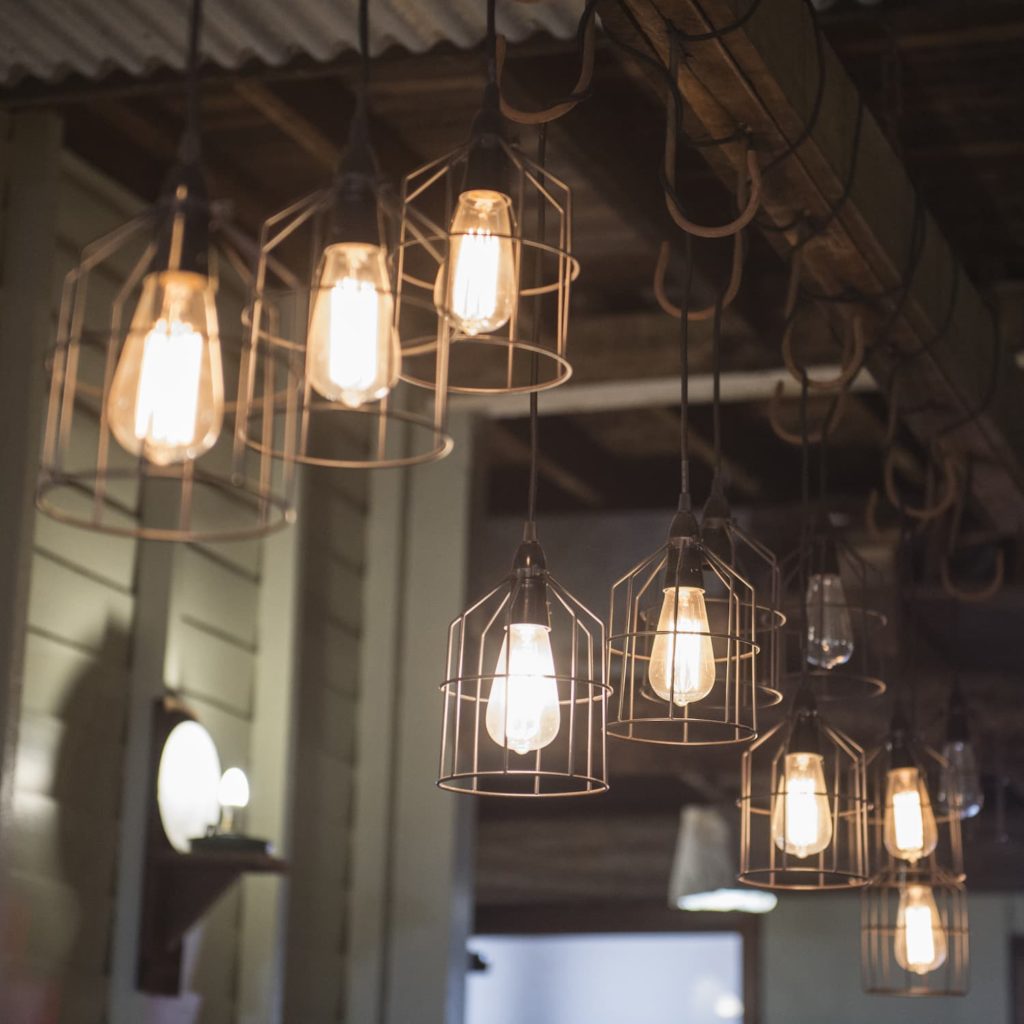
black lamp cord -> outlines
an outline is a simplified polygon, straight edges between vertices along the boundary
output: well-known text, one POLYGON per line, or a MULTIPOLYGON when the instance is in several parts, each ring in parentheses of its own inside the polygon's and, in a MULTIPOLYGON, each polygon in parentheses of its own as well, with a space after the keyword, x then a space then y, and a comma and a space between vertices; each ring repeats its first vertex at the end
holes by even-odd
POLYGON ((713 422, 713 442, 714 458, 712 492, 722 494, 722 452, 721 429, 721 325, 723 310, 723 294, 720 290, 716 296, 713 319, 712 350, 713 398, 712 404, 713 422))
MULTIPOLYGON (((531 355, 531 384, 534 388, 529 394, 530 422, 530 455, 527 518, 529 524, 535 524, 537 489, 537 469, 539 438, 538 394, 536 387, 539 370, 537 352, 531 355)), ((545 123, 538 125, 538 137, 536 162, 541 174, 545 168, 547 127, 545 123)), ((539 348, 541 329, 540 305, 543 299, 538 295, 535 299, 534 315, 532 329, 533 346, 539 348)), ((545 238, 546 226, 546 204, 542 201, 537 204, 537 237, 541 242, 545 238)), ((539 254, 536 259, 534 271, 534 283, 538 291, 541 284, 542 272, 542 261, 539 254)))
POLYGON ((810 459, 808 429, 808 378, 806 373, 801 374, 800 415, 801 457, 801 502, 802 530, 805 540, 798 562, 799 570, 800 598, 798 604, 800 613, 801 691, 805 687, 807 678, 808 632, 808 617, 806 595, 809 576, 809 561, 814 545, 807 542, 811 540, 810 529, 810 459))
POLYGON ((497 54, 496 11, 496 0, 486 0, 486 26, 485 47, 487 67, 488 82, 492 84, 496 82, 497 76, 497 54))
POLYGON ((199 42, 201 33, 203 0, 192 0, 189 29, 186 75, 186 112, 185 127, 179 146, 179 159, 184 163, 196 163, 200 156, 199 72, 199 42))
POLYGON ((683 289, 680 323, 680 495, 679 504, 680 510, 689 510, 691 506, 688 440, 689 406, 689 311, 693 274, 693 262, 692 239, 690 235, 685 234, 683 289))

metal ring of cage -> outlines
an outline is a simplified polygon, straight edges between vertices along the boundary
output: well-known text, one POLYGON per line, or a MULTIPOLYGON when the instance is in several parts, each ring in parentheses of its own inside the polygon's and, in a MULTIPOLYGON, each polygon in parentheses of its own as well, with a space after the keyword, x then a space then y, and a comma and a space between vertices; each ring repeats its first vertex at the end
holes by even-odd
MULTIPOLYGON (((307 360, 307 334, 313 310, 313 298, 320 290, 321 257, 328 237, 328 223, 337 194, 333 187, 315 191, 267 220, 262 228, 252 310, 251 343, 253 368, 247 400, 250 409, 265 399, 264 372, 268 362, 288 363, 296 394, 285 396, 284 402, 296 404, 298 422, 295 442, 280 434, 260 432, 247 415, 238 417, 245 445, 256 452, 287 459, 289 447, 295 449, 294 460, 303 464, 336 469, 393 468, 412 466, 439 460, 451 452, 454 444, 446 429, 447 395, 444 387, 428 397, 421 390, 398 380, 385 397, 352 407, 324 398, 314 389, 307 360), (267 284, 279 276, 276 253, 282 246, 301 247, 309 253, 309 270, 304 283, 267 284), (263 316, 269 302, 283 312, 274 323, 263 316)), ((388 189, 378 185, 374 191, 380 212, 383 238, 393 235, 398 216, 388 189)), ((394 324, 400 340, 405 320, 399 294, 394 296, 394 324)), ((445 351, 437 350, 437 379, 445 379, 445 351)), ((388 272, 394 277, 396 260, 392 249, 388 272)), ((399 340, 400 354, 405 357, 405 348, 399 340)))
POLYGON ((851 739, 826 723, 821 723, 823 766, 826 789, 822 795, 829 800, 833 835, 823 851, 803 857, 788 853, 776 838, 776 801, 780 793, 780 761, 785 762, 793 719, 786 719, 756 739, 742 754, 740 809, 741 818, 739 882, 753 887, 783 891, 845 891, 863 886, 870 880, 867 844, 868 801, 863 749, 851 739))
POLYGON ((412 335, 402 349, 409 355, 403 365, 403 379, 421 388, 436 389, 438 376, 431 366, 439 349, 447 346, 447 386, 449 393, 476 395, 524 394, 554 388, 568 381, 573 369, 566 356, 570 289, 581 268, 571 252, 571 191, 566 184, 503 139, 497 143, 509 167, 515 229, 512 234, 496 232, 491 237, 511 242, 517 284, 516 297, 509 319, 495 330, 474 335, 457 329, 452 318, 435 299, 436 290, 447 291, 448 259, 451 235, 420 207, 420 203, 432 212, 436 203, 443 203, 443 224, 451 224, 457 179, 470 152, 468 145, 409 174, 403 181, 399 284, 398 291, 403 300, 439 312, 437 330, 412 335), (536 204, 543 204, 543 237, 531 237, 527 225, 536 204))
MULTIPOLYGON (((621 740, 673 746, 711 746, 747 743, 757 736, 757 710, 777 703, 778 688, 758 683, 758 655, 761 651, 758 629, 759 611, 764 611, 753 585, 705 546, 701 545, 705 578, 709 576, 713 591, 705 600, 709 626, 707 630, 662 630, 658 628, 664 593, 659 584, 674 546, 671 540, 621 578, 612 586, 608 646, 610 678, 615 695, 608 733, 621 740), (711 691, 702 698, 679 705, 654 691, 649 669, 657 638, 665 636, 675 645, 679 636, 707 637, 712 646, 715 676, 711 691)), ((675 692, 676 656, 671 654, 669 674, 669 695, 675 692)))
MULTIPOLYGON (((862 988, 869 994, 905 997, 964 996, 969 990, 969 921, 966 889, 962 882, 950 874, 935 869, 917 870, 906 866, 880 873, 861 894, 861 962, 862 988), (930 971, 909 970, 899 963, 896 942, 900 931, 900 905, 910 886, 927 887, 946 948, 944 961, 930 971)), ((932 943, 935 942, 933 920, 932 943)))
MULTIPOLYGON (((961 815, 952 810, 941 810, 934 796, 939 792, 940 775, 947 766, 946 759, 934 748, 911 737, 908 744, 920 772, 936 823, 937 837, 935 849, 915 863, 916 869, 934 872, 962 883, 965 878, 961 815)), ((866 769, 871 803, 868 820, 869 828, 870 852, 876 874, 882 875, 909 867, 908 863, 891 855, 884 844, 885 813, 889 808, 887 781, 891 761, 889 744, 883 744, 870 750, 866 757, 866 769)))
POLYGON ((508 701, 502 700, 502 680, 509 681, 508 648, 504 642, 520 584, 513 574, 451 623, 449 631, 446 678, 440 688, 443 698, 443 725, 438 787, 455 792, 516 798, 581 796, 602 793, 608 789, 605 735, 608 693, 603 656, 604 624, 545 571, 542 575, 550 600, 553 665, 568 664, 569 670, 539 677, 550 683, 549 703, 557 697, 557 732, 539 749, 518 753, 510 747, 508 701), (492 708, 504 707, 503 718, 487 717, 492 708), (504 658, 507 674, 499 672, 504 658))
MULTIPOLYGON (((786 643, 782 652, 783 662, 782 687, 783 691, 805 678, 816 699, 823 703, 874 699, 887 692, 880 635, 888 624, 887 615, 856 598, 839 600, 827 599, 822 589, 814 609, 809 606, 807 594, 797 594, 803 578, 802 559, 806 554, 802 548, 787 556, 783 564, 783 590, 788 596, 786 643), (796 601, 803 601, 806 607, 809 650, 814 642, 810 637, 817 624, 817 635, 823 635, 826 610, 835 611, 845 619, 852 639, 852 652, 846 661, 830 667, 812 662, 803 663, 804 641, 800 634, 803 616, 796 601)), ((860 598, 876 591, 878 585, 873 568, 848 544, 838 538, 830 538, 836 545, 838 564, 846 595, 848 587, 860 598)), ((807 577, 817 574, 813 556, 807 577)))
MULTIPOLYGON (((59 522, 115 536, 174 542, 215 542, 259 538, 294 521, 294 475, 290 465, 274 466, 269 458, 246 451, 237 438, 239 402, 230 400, 232 376, 237 373, 239 392, 247 370, 247 344, 218 328, 216 350, 220 363, 224 420, 215 444, 195 459, 158 466, 123 449, 113 436, 107 411, 117 363, 133 329, 125 314, 135 306, 158 252, 154 234, 165 211, 155 206, 86 246, 77 265, 64 278, 56 344, 47 361, 51 382, 36 502, 42 512, 59 522), (143 486, 154 498, 142 519, 143 486)), ((210 276, 216 292, 226 269, 238 295, 245 295, 251 283, 251 257, 256 245, 225 219, 223 207, 210 203, 210 276)), ((257 413, 282 429, 280 410, 263 407, 257 413)), ((237 302, 238 323, 242 324, 245 304, 237 302)), ((223 288, 215 307, 226 304, 223 288)))

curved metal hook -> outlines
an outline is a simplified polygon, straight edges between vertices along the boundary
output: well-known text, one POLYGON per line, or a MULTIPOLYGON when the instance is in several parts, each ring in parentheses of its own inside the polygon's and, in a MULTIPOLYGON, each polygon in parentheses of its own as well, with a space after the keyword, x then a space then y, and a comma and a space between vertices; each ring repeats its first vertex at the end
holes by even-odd
MULTIPOLYGON (((769 423, 774 433, 780 440, 798 447, 803 444, 804 439, 799 432, 791 431, 782 426, 779 417, 779 407, 785 388, 784 383, 780 380, 777 384, 769 405, 769 423)), ((808 430, 806 441, 815 444, 821 443, 827 432, 840 422, 845 411, 848 394, 847 390, 842 390, 836 395, 833 406, 823 422, 816 430, 808 430)))
POLYGON ((950 552, 945 553, 940 560, 940 574, 943 590, 950 596, 958 600, 969 602, 982 602, 991 599, 1003 586, 1005 579, 1005 558, 1003 548, 998 548, 996 554, 996 562, 992 579, 983 587, 976 589, 963 589, 953 580, 949 566, 950 552))
POLYGON ((897 491, 895 480, 895 449, 890 446, 883 461, 883 473, 886 496, 892 505, 911 518, 921 521, 931 521, 942 515, 953 505, 958 493, 957 467, 956 460, 950 455, 946 455, 943 460, 944 484, 943 490, 938 499, 930 505, 915 508, 906 505, 897 491))
MULTIPOLYGON (((655 269, 653 286, 656 299, 663 312, 679 320, 682 315, 682 308, 671 302, 665 290, 665 281, 671 250, 670 243, 663 241, 660 247, 655 269)), ((737 296, 742 283, 744 264, 744 246, 742 233, 737 233, 734 237, 730 280, 721 300, 721 308, 725 311, 737 296)), ((692 322, 709 320, 715 316, 715 302, 705 308, 688 311, 688 320, 692 322)))
POLYGON ((501 112, 509 120, 522 125, 537 125, 549 123, 565 115, 575 108, 589 88, 593 75, 596 43, 596 6, 589 9, 582 39, 580 72, 570 98, 538 111, 524 111, 507 102, 501 89, 501 80, 507 49, 507 42, 504 36, 497 34, 495 50, 496 80, 499 88, 501 112))
MULTIPOLYGON (((693 236, 705 238, 724 238, 737 234, 752 221, 760 206, 762 187, 761 169, 756 154, 747 145, 745 162, 747 177, 750 183, 750 195, 737 217, 732 221, 722 226, 706 226, 697 224, 686 217, 679 205, 674 187, 677 153, 677 119, 672 100, 666 102, 666 133, 664 155, 664 190, 667 209, 676 224, 684 231, 693 236)), ((673 39, 670 48, 670 73, 674 78, 678 67, 678 51, 673 39)), ((742 164, 738 171, 742 176, 743 170, 742 164)))
MULTIPOLYGON (((845 388, 859 372, 863 364, 866 351, 866 341, 862 313, 856 312, 846 323, 840 369, 835 377, 823 380, 807 377, 808 386, 811 390, 832 391, 845 388)), ((785 365, 795 379, 801 381, 806 371, 797 364, 793 351, 792 329, 798 317, 794 315, 789 317, 785 326, 782 339, 782 356, 785 365)))

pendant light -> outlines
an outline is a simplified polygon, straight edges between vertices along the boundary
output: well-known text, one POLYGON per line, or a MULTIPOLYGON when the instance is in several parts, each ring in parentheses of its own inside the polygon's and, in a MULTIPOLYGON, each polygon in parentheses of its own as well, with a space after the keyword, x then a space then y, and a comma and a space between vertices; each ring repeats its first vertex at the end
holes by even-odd
MULTIPOLYGON (((537 393, 530 393, 531 452, 526 522, 509 575, 450 625, 443 696, 443 728, 438 786, 467 794, 518 797, 574 796, 601 793, 608 788, 605 751, 607 685, 604 658, 605 632, 603 622, 570 594, 550 572, 536 530, 538 426, 537 393)), ((543 164, 546 127, 540 126, 539 166, 543 164)))
POLYGON ((980 812, 984 804, 984 792, 979 771, 977 756, 972 741, 968 718, 968 708, 957 678, 952 689, 948 707, 945 740, 941 752, 944 765, 941 773, 938 794, 939 807, 946 813, 954 814, 963 819, 972 818, 980 812))
MULTIPOLYGON (((368 0, 359 0, 359 28, 362 69, 346 148, 331 183, 269 218, 263 226, 253 307, 252 369, 244 408, 258 410, 268 400, 281 409, 296 404, 299 418, 296 457, 299 462, 327 468, 355 469, 409 466, 438 460, 449 453, 453 443, 446 431, 447 398, 443 347, 432 349, 434 378, 441 383, 430 395, 400 380, 405 357, 401 337, 417 330, 425 314, 396 293, 395 278, 403 273, 403 248, 396 244, 399 216, 397 199, 382 179, 371 144, 367 92, 370 65, 368 0), (302 259, 305 253, 309 261, 300 284, 284 279, 284 266, 302 259), (295 382, 291 390, 269 382, 283 374, 295 382), (283 312, 274 317, 266 315, 268 302, 283 312)), ((259 419, 242 418, 245 443, 257 451, 285 457, 291 440, 280 431, 262 432, 259 419)))
POLYGON ((760 607, 755 584, 729 564, 702 537, 689 491, 688 430, 688 318, 685 311, 692 280, 692 252, 687 238, 684 313, 680 320, 681 396, 681 489, 677 511, 672 521, 666 543, 624 575, 612 587, 608 645, 610 678, 615 691, 608 732, 618 738, 642 742, 681 746, 747 743, 757 735, 758 675, 758 615, 760 607))
POLYGON ((862 894, 861 921, 861 955, 863 988, 870 994, 911 997, 966 995, 969 987, 969 927, 966 891, 962 882, 940 870, 900 864, 882 870, 862 894))
MULTIPOLYGON (((202 0, 193 0, 189 39, 186 120, 175 166, 170 170, 157 204, 88 246, 64 281, 37 498, 39 509, 58 520, 107 533, 163 540, 220 540, 259 536, 291 520, 292 475, 287 466, 275 475, 268 460, 248 452, 236 441, 237 405, 229 399, 236 379, 245 375, 246 352, 234 324, 219 324, 217 290, 247 292, 251 286, 254 243, 229 222, 223 206, 209 201, 201 156, 198 90, 199 39, 202 16, 202 0), (140 484, 159 498, 159 508, 139 522, 140 484), (114 291, 108 306, 95 300, 114 291)), ((269 414, 281 431, 289 431, 288 412, 269 414)), ((267 409, 255 409, 252 417, 268 430, 267 409)))
POLYGON ((409 174, 403 182, 398 299, 435 314, 423 322, 419 335, 405 338, 402 376, 424 388, 439 389, 446 383, 450 393, 482 395, 525 393, 556 387, 569 379, 573 370, 566 357, 570 288, 580 268, 571 253, 571 192, 568 186, 530 158, 508 137, 496 77, 495 1, 487 0, 487 78, 482 105, 467 143, 452 153, 409 174))
MULTIPOLYGON (((801 652, 805 665, 790 666, 790 680, 794 684, 805 678, 820 702, 874 698, 885 693, 880 634, 887 624, 886 616, 871 605, 872 596, 881 590, 881 576, 834 527, 827 508, 827 476, 828 434, 838 407, 838 400, 831 407, 820 433, 817 510, 806 517, 799 547, 785 560, 783 585, 799 612, 791 617, 807 635, 792 647, 801 652)), ((803 462, 803 491, 809 494, 809 459, 803 462)))
MULTIPOLYGON (((743 753, 741 780, 740 882, 772 890, 847 890, 865 885, 869 879, 867 836, 868 803, 864 753, 859 745, 824 720, 806 666, 787 718, 758 739, 743 753)), ((801 402, 804 516, 809 514, 807 479, 808 445, 806 427, 807 381, 804 377, 801 402)), ((805 667, 809 634, 806 607, 800 607, 796 634, 805 667)))

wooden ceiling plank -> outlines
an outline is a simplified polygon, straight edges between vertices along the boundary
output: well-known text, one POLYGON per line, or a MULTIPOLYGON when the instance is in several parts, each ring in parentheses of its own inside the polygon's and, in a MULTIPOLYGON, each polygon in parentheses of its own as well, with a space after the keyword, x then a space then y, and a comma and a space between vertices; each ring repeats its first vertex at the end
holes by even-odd
MULTIPOLYGON (((895 347, 876 345, 868 363, 878 381, 888 383, 896 358, 914 355, 912 390, 936 400, 909 424, 923 443, 940 438, 973 456, 980 470, 975 475, 975 494, 993 524, 1014 533, 1024 519, 1024 472, 1019 455, 1024 448, 1024 386, 1005 352, 997 366, 998 347, 985 304, 963 271, 949 329, 936 338, 946 316, 953 273, 959 263, 926 210, 924 240, 902 314, 888 336, 895 347), (997 385, 985 412, 972 416, 987 400, 992 379, 997 385), (953 435, 947 430, 959 418, 965 421, 953 435)), ((775 153, 805 132, 816 105, 818 70, 814 22, 802 0, 782 0, 760 8, 739 28, 718 39, 691 45, 679 74, 679 86, 709 135, 719 136, 746 124, 763 151, 775 153)), ((831 294, 851 286, 868 295, 889 294, 899 287, 913 236, 917 198, 905 170, 870 113, 864 113, 859 154, 850 196, 821 237, 808 245, 805 264, 817 287, 831 294)), ((805 210, 824 218, 842 194, 850 163, 858 99, 856 90, 830 45, 822 40, 825 84, 818 114, 807 139, 767 179, 762 214, 781 226, 805 210)), ((668 63, 668 23, 693 34, 731 23, 747 8, 746 0, 660 0, 657 9, 647 0, 623 0, 664 62, 668 63)), ((704 154, 724 183, 731 187, 744 154, 742 144, 708 148, 704 154)), ((645 46, 615 2, 600 7, 606 25, 645 46)), ((797 240, 772 231, 770 240, 784 252, 797 240)))

